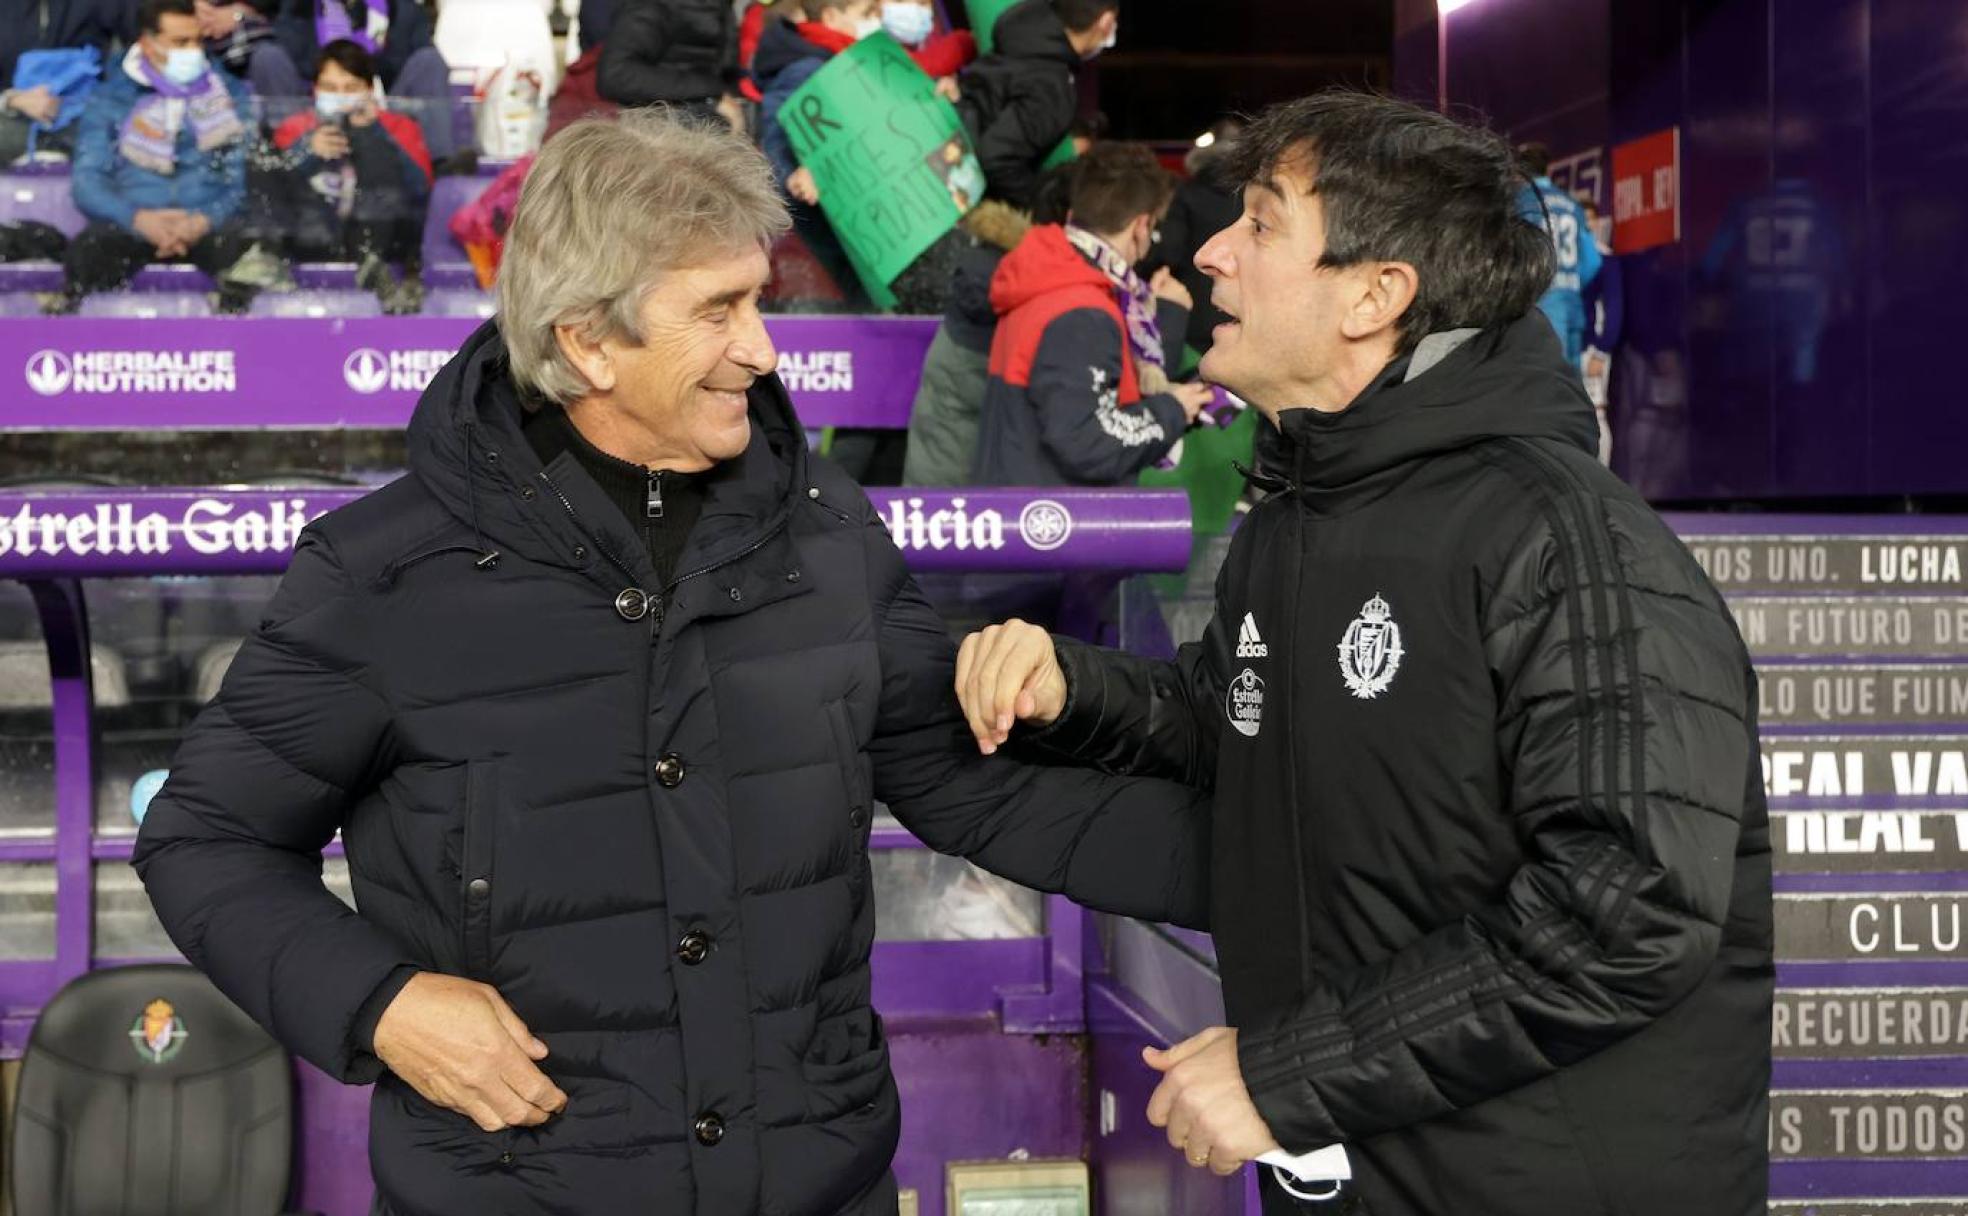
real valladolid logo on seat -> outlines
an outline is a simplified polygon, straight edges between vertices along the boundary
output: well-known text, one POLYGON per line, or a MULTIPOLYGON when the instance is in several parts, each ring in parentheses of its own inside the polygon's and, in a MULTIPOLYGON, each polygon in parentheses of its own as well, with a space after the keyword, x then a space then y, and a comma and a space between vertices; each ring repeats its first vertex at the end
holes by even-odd
POLYGON ((1404 653, 1400 628, 1392 618, 1391 606, 1377 593, 1364 604, 1360 615, 1351 622, 1337 648, 1338 663, 1349 692, 1358 699, 1371 700, 1387 690, 1398 672, 1404 653))

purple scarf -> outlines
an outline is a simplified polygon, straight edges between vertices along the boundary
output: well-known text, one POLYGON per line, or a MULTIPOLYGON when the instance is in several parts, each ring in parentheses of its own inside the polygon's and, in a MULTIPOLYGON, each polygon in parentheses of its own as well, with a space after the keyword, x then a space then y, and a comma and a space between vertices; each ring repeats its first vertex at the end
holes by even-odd
POLYGON ((1135 358, 1158 369, 1164 368, 1165 358, 1163 343, 1155 315, 1156 307, 1155 299, 1149 287, 1111 246, 1087 230, 1069 223, 1063 229, 1070 243, 1108 277, 1114 286, 1116 301, 1123 314, 1128 340, 1135 358))
POLYGON ((181 126, 188 120, 199 151, 208 152, 234 141, 245 132, 229 93, 215 72, 209 70, 188 85, 180 86, 169 81, 134 45, 125 60, 126 71, 133 65, 151 90, 136 103, 119 130, 119 153, 128 161, 159 176, 173 176, 177 167, 176 145, 181 126))

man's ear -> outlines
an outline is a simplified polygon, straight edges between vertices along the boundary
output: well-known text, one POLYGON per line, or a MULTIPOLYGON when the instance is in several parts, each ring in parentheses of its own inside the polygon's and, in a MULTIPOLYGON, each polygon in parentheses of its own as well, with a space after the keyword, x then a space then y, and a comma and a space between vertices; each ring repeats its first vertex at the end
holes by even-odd
POLYGON ((1365 263, 1356 268, 1356 290, 1342 323, 1342 331, 1348 339, 1361 340, 1395 329, 1414 301, 1418 287, 1418 277, 1413 266, 1403 262, 1365 263))
POLYGON ((556 343, 563 356, 587 381, 596 392, 611 392, 615 385, 616 376, 612 358, 602 344, 594 338, 588 326, 579 324, 557 324, 554 329, 556 343))

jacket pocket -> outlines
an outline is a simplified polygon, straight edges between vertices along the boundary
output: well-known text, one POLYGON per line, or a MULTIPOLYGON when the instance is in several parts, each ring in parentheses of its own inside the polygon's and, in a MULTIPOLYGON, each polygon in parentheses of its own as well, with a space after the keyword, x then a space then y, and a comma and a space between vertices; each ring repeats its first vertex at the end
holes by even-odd
POLYGON ((807 1090, 809 1118, 816 1120, 835 1118, 868 1105, 880 1095, 889 1075, 888 1051, 884 1025, 880 1015, 870 1008, 848 1015, 847 1019, 852 1031, 848 1037, 848 1053, 844 1059, 823 1063, 809 1058, 802 1063, 807 1090), (864 1031, 859 1022, 860 1013, 865 1013, 868 1020, 864 1031))
POLYGON ((498 793, 496 766, 492 761, 473 760, 467 763, 460 877, 465 974, 474 980, 489 981, 491 967, 493 898, 495 893, 494 865, 498 815, 498 793))

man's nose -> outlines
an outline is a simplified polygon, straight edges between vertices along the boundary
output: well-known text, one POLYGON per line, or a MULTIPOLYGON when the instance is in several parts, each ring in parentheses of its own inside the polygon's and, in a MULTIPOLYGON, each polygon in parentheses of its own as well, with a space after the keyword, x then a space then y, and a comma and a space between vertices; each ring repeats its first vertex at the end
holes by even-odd
POLYGON ((776 370, 777 353, 761 314, 755 309, 750 311, 745 326, 728 348, 727 357, 758 376, 764 376, 776 370))
POLYGON ((1229 236, 1231 229, 1226 228, 1211 236, 1198 250, 1193 260, 1196 268, 1213 278, 1224 277, 1234 272, 1234 259, 1229 248, 1229 236))

